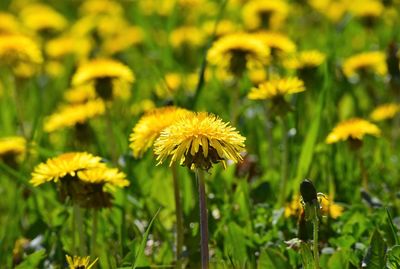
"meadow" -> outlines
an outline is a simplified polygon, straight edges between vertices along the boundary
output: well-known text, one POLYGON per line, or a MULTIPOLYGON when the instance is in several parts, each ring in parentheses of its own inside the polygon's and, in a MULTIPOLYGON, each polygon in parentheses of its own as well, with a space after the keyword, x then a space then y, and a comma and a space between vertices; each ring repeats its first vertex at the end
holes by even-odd
POLYGON ((50 268, 91 269, 163 268, 304 269, 400 268, 400 0, 172 0, 0 0, 0 268, 50 268))

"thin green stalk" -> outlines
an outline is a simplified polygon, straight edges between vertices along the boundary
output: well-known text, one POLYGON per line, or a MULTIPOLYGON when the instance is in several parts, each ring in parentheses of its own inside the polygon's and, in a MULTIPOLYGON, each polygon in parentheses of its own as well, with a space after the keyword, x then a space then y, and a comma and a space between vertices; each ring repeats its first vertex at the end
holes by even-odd
POLYGON ((285 116, 281 117, 282 132, 282 136, 281 165, 281 181, 279 203, 279 207, 283 207, 285 203, 287 190, 288 172, 288 156, 289 158, 288 151, 288 128, 285 116))
POLYGON ((318 203, 314 204, 313 205, 314 212, 313 225, 313 244, 314 262, 314 267, 315 269, 319 269, 319 257, 318 238, 319 223, 318 214, 319 214, 318 210, 318 203))
POLYGON ((72 233, 72 252, 75 253, 79 250, 77 250, 76 239, 76 217, 75 206, 74 206, 72 214, 71 228, 72 230, 71 235, 72 233))
POLYGON ((114 164, 116 164, 118 160, 116 149, 117 149, 116 141, 114 131, 112 119, 111 110, 112 109, 111 104, 108 104, 106 107, 106 123, 107 121, 106 127, 109 141, 111 148, 111 159, 114 164))
POLYGON ((204 175, 204 171, 200 169, 196 169, 196 176, 198 183, 199 197, 200 219, 200 234, 201 256, 201 263, 202 269, 209 269, 209 259, 208 236, 208 220, 206 200, 205 186, 204 175))
POLYGON ((85 236, 83 223, 82 212, 81 208, 76 204, 74 204, 74 211, 76 223, 76 228, 78 233, 79 239, 79 255, 82 256, 86 255, 87 251, 86 246, 86 240, 85 236))
POLYGON ((97 256, 96 249, 97 239, 98 221, 98 209, 93 209, 92 222, 91 248, 90 251, 91 251, 91 255, 92 257, 96 257, 97 256))
POLYGON ((176 268, 180 268, 182 267, 181 258, 183 249, 184 237, 183 216, 183 211, 181 203, 180 189, 178 176, 177 169, 177 164, 175 164, 171 167, 173 178, 174 195, 175 203, 176 225, 176 231, 177 235, 176 240, 176 268))

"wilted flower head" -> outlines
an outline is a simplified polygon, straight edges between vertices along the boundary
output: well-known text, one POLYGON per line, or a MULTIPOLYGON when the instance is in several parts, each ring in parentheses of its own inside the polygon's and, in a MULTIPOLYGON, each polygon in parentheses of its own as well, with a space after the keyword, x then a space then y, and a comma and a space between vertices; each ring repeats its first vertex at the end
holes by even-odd
POLYGON ((72 79, 72 85, 75 86, 81 85, 86 83, 93 82, 98 96, 105 100, 109 100, 114 96, 118 96, 118 93, 113 91, 121 91, 120 87, 127 84, 130 85, 134 80, 134 75, 131 69, 127 66, 115 60, 109 59, 95 59, 84 63, 78 68, 72 79), (113 87, 114 83, 121 84, 117 87, 113 87))
POLYGON ((224 123, 221 119, 211 114, 201 112, 187 115, 162 131, 160 137, 156 140, 154 151, 157 156, 157 160, 161 163, 169 156, 171 156, 170 164, 177 162, 192 169, 199 168, 197 169, 209 170, 213 164, 221 162, 225 166, 225 161, 229 159, 235 162, 241 161, 242 157, 240 153, 244 151, 244 144, 245 138, 238 133, 235 128, 231 127, 228 123, 224 123))
POLYGON ((222 37, 214 42, 208 53, 207 58, 210 63, 228 69, 233 75, 241 76, 246 68, 257 65, 260 66, 268 60, 269 54, 270 52, 267 46, 265 46, 261 40, 255 36, 247 33, 234 33, 222 37), (244 39, 247 42, 243 42, 244 39))
POLYGON ((168 107, 157 108, 150 111, 143 115, 133 129, 129 139, 130 143, 131 142, 130 146, 133 151, 133 155, 137 158, 141 156, 144 152, 152 146, 154 142, 159 136, 162 130, 174 123, 184 116, 186 114, 190 113, 188 110, 180 108, 168 106, 168 107))
POLYGON ((366 120, 358 118, 353 118, 348 120, 341 122, 334 127, 334 128, 328 135, 325 142, 329 144, 335 143, 341 141, 352 140, 361 141, 365 135, 379 136, 381 132, 379 128, 374 124, 371 123, 366 120))
POLYGON ((370 116, 370 118, 374 121, 382 121, 384 120, 393 118, 396 114, 400 112, 400 105, 395 103, 387 103, 389 104, 384 104, 379 106, 373 110, 370 116))
POLYGON ((124 174, 116 169, 108 168, 105 163, 101 162, 101 158, 85 152, 71 152, 62 154, 57 157, 49 159, 44 163, 37 165, 32 173, 32 178, 29 183, 38 186, 47 182, 54 181, 58 186, 62 200, 70 197, 74 203, 86 208, 101 208, 111 206, 112 195, 104 190, 116 187, 124 187, 129 185, 129 181, 126 180, 124 174))
POLYGON ((74 256, 73 257, 66 255, 66 259, 69 267, 69 269, 89 269, 93 267, 96 262, 97 262, 98 258, 96 258, 91 264, 90 261, 90 257, 88 256, 84 257, 74 256))
POLYGON ((245 24, 247 28, 252 30, 261 28, 268 29, 275 29, 281 26, 281 25, 286 18, 289 8, 286 2, 281 0, 265 1, 252 0, 247 3, 243 8, 243 19, 245 24))
POLYGON ((381 76, 385 76, 387 72, 386 59, 385 53, 377 51, 372 52, 367 52, 358 54, 347 58, 343 64, 343 72, 348 78, 353 77, 357 77, 364 73, 371 72, 381 76))

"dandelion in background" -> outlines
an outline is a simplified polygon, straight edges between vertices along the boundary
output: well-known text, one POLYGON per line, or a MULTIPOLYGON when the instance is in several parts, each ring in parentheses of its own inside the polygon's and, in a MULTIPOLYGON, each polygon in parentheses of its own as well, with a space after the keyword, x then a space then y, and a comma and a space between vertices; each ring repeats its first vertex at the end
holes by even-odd
POLYGON ((104 114, 105 110, 105 105, 103 101, 99 99, 95 100, 92 100, 82 104, 77 104, 65 105, 60 108, 57 112, 49 116, 45 119, 44 128, 45 132, 52 132, 68 127, 76 127, 80 125, 85 125, 88 121, 88 120, 100 115, 104 114))
POLYGON ((294 53, 296 50, 296 44, 286 35, 282 33, 276 32, 262 31, 254 34, 254 36, 264 43, 263 44, 269 48, 273 59, 276 60, 286 55, 294 53))
POLYGON ((129 140, 131 142, 130 146, 133 151, 133 155, 137 158, 142 156, 144 152, 150 148, 163 130, 173 124, 181 118, 186 114, 190 113, 188 110, 181 108, 170 106, 166 106, 168 107, 156 108, 148 112, 139 119, 139 121, 132 130, 129 140))
POLYGON ((375 74, 380 76, 384 76, 387 74, 386 57, 385 53, 378 51, 372 52, 366 52, 354 55, 346 59, 343 64, 342 68, 344 73, 347 78, 358 78, 366 76, 369 74, 375 74))
POLYGON ((333 130, 329 133, 325 141, 328 144, 336 143, 340 141, 348 141, 355 146, 360 146, 363 138, 366 135, 379 136, 381 132, 379 128, 374 124, 366 120, 359 118, 354 118, 341 122, 335 126, 333 130))
POLYGON ((353 118, 342 122, 338 123, 328 135, 325 141, 327 144, 331 144, 336 143, 342 141, 347 141, 350 148, 354 153, 359 162, 361 173, 362 180, 362 184, 363 188, 368 189, 368 177, 366 168, 364 162, 364 160, 361 154, 362 141, 365 135, 380 136, 381 130, 374 124, 366 120, 359 118, 353 118))
POLYGON ((231 127, 228 123, 224 123, 221 119, 211 114, 201 112, 187 115, 162 131, 161 134, 154 144, 154 151, 160 164, 170 157, 170 166, 176 163, 183 165, 195 171, 198 182, 199 190, 200 218, 201 254, 201 258, 202 268, 208 268, 209 255, 208 248, 208 226, 206 200, 204 175, 204 171, 208 171, 214 164, 221 163, 226 167, 226 160, 231 160, 236 163, 242 160, 241 153, 245 151, 244 144, 245 138, 238 133, 235 128, 231 127))
POLYGON ((247 28, 251 30, 262 29, 276 29, 280 27, 284 22, 287 16, 289 9, 288 4, 284 1, 263 1, 253 0, 249 1, 244 5, 242 15, 244 23, 247 28))
POLYGON ((120 92, 124 89, 127 89, 126 86, 134 82, 135 77, 131 69, 127 66, 113 59, 93 59, 79 66, 72 79, 72 85, 76 86, 91 82, 94 83, 95 88, 98 95, 100 97, 106 101, 113 99, 113 97, 118 96, 129 97, 130 92, 120 92))
POLYGON ((381 121, 394 118, 400 111, 400 104, 394 103, 387 103, 389 104, 384 104, 377 107, 371 112, 370 117, 373 121, 381 121))
POLYGON ((260 39, 253 35, 246 33, 232 33, 224 36, 214 42, 207 55, 207 60, 212 64, 228 70, 228 71, 240 79, 246 70, 256 66, 262 67, 268 60, 270 52, 260 39), (246 43, 242 41, 246 39, 246 43))
POLYGON ((17 136, 12 136, 14 137, 4 137, 0 138, 0 160, 7 164, 8 165, 15 168, 24 156, 26 152, 26 142, 25 138, 17 136))
POLYGON ((88 256, 83 257, 75 256, 71 257, 71 256, 66 255, 66 259, 69 267, 69 269, 88 269, 92 268, 95 264, 97 262, 98 258, 96 258, 91 264, 90 261, 90 257, 88 256))

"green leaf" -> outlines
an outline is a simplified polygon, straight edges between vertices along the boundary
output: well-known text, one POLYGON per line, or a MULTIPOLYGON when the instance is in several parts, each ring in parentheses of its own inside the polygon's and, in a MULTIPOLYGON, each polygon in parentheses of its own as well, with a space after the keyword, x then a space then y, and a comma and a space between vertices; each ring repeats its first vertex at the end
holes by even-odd
POLYGON ((333 254, 329 259, 328 264, 328 268, 331 269, 345 269, 349 268, 349 258, 350 260, 348 253, 347 254, 345 250, 340 250, 333 253, 333 254))
POLYGON ((394 226, 392 218, 388 209, 389 208, 386 208, 387 218, 388 220, 389 226, 391 229, 391 233, 396 245, 400 245, 400 241, 398 236, 397 233, 397 228, 394 226))
POLYGON ((397 245, 392 248, 388 250, 387 255, 387 262, 386 267, 389 269, 396 269, 400 268, 400 245, 397 245))
POLYGON ((304 269, 313 269, 314 264, 314 260, 312 252, 310 247, 307 243, 303 242, 301 242, 300 245, 300 250, 301 258, 303 266, 304 269))
POLYGON ((370 246, 367 253, 366 258, 365 256, 363 263, 366 265, 362 268, 373 269, 380 269, 385 268, 386 261, 386 244, 383 239, 381 235, 377 229, 375 229, 371 238, 370 246))
POLYGON ((257 268, 260 269, 268 268, 271 269, 286 269, 284 268, 290 269, 291 267, 287 259, 282 254, 280 251, 273 249, 269 248, 264 250, 263 250, 260 255, 257 268))
POLYGON ((17 269, 29 269, 38 268, 38 267, 40 263, 45 257, 46 256, 45 251, 44 249, 43 249, 33 253, 26 257, 24 261, 14 268, 17 269))
POLYGON ((225 254, 226 255, 232 258, 233 261, 239 263, 238 268, 244 268, 247 260, 247 256, 246 241, 245 237, 243 233, 243 229, 235 223, 229 223, 228 226, 225 242, 226 243, 225 254))
POLYGON ((133 263, 131 268, 134 269, 137 267, 137 262, 140 258, 143 255, 147 240, 148 236, 154 221, 158 215, 161 209, 162 208, 159 208, 153 217, 148 226, 146 230, 142 240, 139 248, 136 254, 135 259, 133 263))

